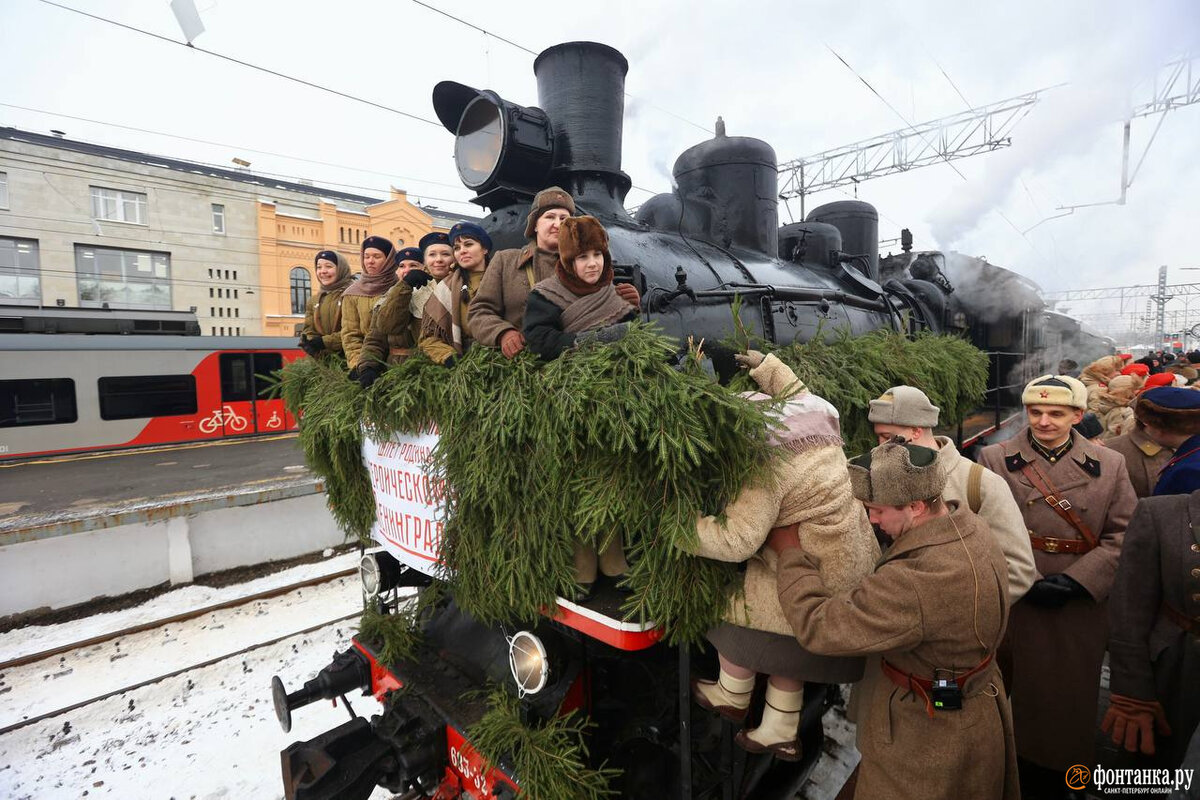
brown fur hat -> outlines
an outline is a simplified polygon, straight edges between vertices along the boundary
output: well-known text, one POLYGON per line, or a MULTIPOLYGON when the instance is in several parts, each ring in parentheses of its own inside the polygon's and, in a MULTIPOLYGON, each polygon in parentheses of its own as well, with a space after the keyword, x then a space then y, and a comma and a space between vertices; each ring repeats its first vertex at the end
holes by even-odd
POLYGON ((1173 434, 1181 434, 1190 436, 1200 434, 1200 393, 1193 389, 1165 386, 1151 389, 1142 393, 1134 406, 1136 419, 1145 425, 1150 425, 1173 434))
POLYGON ((561 224, 559 234, 559 260, 556 266, 556 273, 561 281, 575 294, 590 294, 612 283, 614 273, 607 232, 600 222, 592 216, 570 217, 561 224), (604 268, 598 281, 594 284, 587 284, 578 278, 575 272, 573 262, 580 254, 590 250, 600 250, 604 255, 604 268))
POLYGON ((852 491, 858 500, 879 505, 902 506, 914 501, 931 499, 941 495, 948 478, 948 448, 937 451, 908 443, 899 436, 848 462, 852 491))
POLYGON ((572 216, 577 212, 573 199, 570 194, 560 187, 553 186, 539 192, 534 199, 528 215, 525 231, 525 238, 535 238, 536 222, 545 211, 555 208, 562 208, 567 210, 572 216))

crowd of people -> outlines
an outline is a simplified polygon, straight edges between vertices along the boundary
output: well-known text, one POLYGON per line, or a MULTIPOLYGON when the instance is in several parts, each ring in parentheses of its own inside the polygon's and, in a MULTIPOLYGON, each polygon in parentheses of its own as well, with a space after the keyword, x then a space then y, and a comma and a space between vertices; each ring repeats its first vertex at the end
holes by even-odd
POLYGON ((525 233, 530 242, 522 248, 496 251, 488 233, 475 222, 456 223, 447 233, 434 232, 422 237, 418 246, 398 249, 385 237, 369 236, 361 242, 362 273, 354 281, 344 257, 333 251, 323 250, 314 257, 319 291, 309 300, 299 345, 306 353, 317 358, 336 353, 344 355, 351 378, 367 388, 388 368, 420 350, 436 363, 450 367, 474 344, 500 349, 510 359, 527 348, 545 360, 553 360, 583 337, 609 342, 622 335, 639 308, 640 296, 632 284, 615 284, 607 233, 595 217, 576 217, 573 197, 557 186, 537 193, 528 215, 525 233))
MULTIPOLYGON (((940 411, 919 387, 895 386, 868 405, 879 447, 847 461, 836 408, 815 395, 775 356, 749 351, 735 357, 761 390, 747 399, 774 402, 771 442, 781 451, 772 475, 746 488, 719 515, 698 517, 692 554, 746 565, 723 623, 708 633, 720 659, 717 676, 692 682, 695 703, 743 727, 735 741, 746 750, 793 761, 801 757, 798 729, 805 681, 853 683, 847 714, 856 722, 860 759, 856 798, 1051 798, 1083 796, 1068 770, 1096 765, 1100 731, 1117 744, 1123 767, 1174 767, 1200 760, 1200 741, 1188 748, 1200 718, 1200 531, 1200 441, 1199 354, 1102 357, 1077 373, 1074 361, 1028 383, 1022 395, 1027 425, 1010 439, 985 447, 973 463, 947 437, 936 435, 940 411), (1108 655, 1111 693, 1099 725, 1102 665, 1108 655), (766 676, 762 713, 750 714, 759 675, 766 676)), ((418 350, 449 367, 473 345, 497 348, 509 359, 526 349, 549 361, 584 340, 610 341, 622 336, 640 303, 635 287, 615 284, 605 229, 592 217, 576 217, 571 195, 553 186, 536 196, 527 219, 525 248, 496 251, 486 231, 471 222, 423 237, 418 248, 397 249, 376 235, 363 240, 363 275, 353 283, 344 257, 328 250, 316 256, 320 291, 310 302, 300 346, 313 356, 343 351, 353 378, 368 387, 388 367, 418 350)), ((627 569, 619 541, 600 552, 576 552, 577 580, 583 585, 627 569)))

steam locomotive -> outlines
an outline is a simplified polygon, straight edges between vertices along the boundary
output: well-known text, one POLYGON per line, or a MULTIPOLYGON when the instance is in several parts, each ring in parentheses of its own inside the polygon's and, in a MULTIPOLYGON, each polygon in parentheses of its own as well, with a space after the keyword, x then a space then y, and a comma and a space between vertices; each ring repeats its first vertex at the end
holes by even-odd
MULTIPOLYGON (((978 313, 968 293, 956 293, 944 263, 926 253, 879 261, 877 212, 867 202, 841 201, 815 208, 805 221, 779 227, 776 153, 763 140, 727 135, 719 120, 714 137, 685 151, 674 164, 675 189, 646 201, 632 218, 623 205, 632 180, 620 169, 625 57, 602 43, 576 42, 549 47, 534 62, 540 107, 520 107, 494 92, 443 81, 432 90, 438 120, 455 136, 455 160, 462 181, 492 213, 483 222, 498 248, 522 246, 525 215, 536 191, 559 184, 574 196, 579 211, 599 217, 608 230, 617 279, 634 283, 644 297, 643 314, 671 335, 719 340, 731 332, 734 297, 742 298, 741 319, 780 345, 847 328, 855 334, 881 329, 967 333, 996 352, 994 392, 1012 382, 1014 369, 1040 374, 1032 332, 1040 323, 1043 306, 1033 297, 1018 296, 1019 320, 1006 309, 978 313)), ((533 630, 517 632, 482 624, 458 610, 452 598, 438 605, 426 622, 417 656, 387 663, 365 641, 356 641, 303 687, 289 694, 279 677, 272 680, 276 711, 286 731, 293 712, 309 703, 363 690, 383 703, 383 711, 369 720, 358 717, 310 741, 294 743, 280 755, 288 800, 367 797, 377 784, 410 798, 513 797, 520 793, 521 777, 505 762, 486 764, 466 743, 466 731, 484 714, 483 701, 470 693, 491 680, 517 693, 531 724, 580 708, 594 724, 587 738, 592 761, 621 769, 614 790, 626 798, 793 798, 822 752, 822 716, 835 698, 837 687, 809 684, 801 724, 802 760, 789 764, 733 747, 731 725, 691 707, 690 675, 716 671, 711 651, 662 644, 655 628, 620 619, 621 597, 611 588, 582 605, 563 598, 533 630)), ((437 566, 410 559, 390 548, 365 555, 361 569, 366 603, 391 613, 429 584, 437 566)), ((717 362, 718 373, 731 374, 734 364, 717 362)))

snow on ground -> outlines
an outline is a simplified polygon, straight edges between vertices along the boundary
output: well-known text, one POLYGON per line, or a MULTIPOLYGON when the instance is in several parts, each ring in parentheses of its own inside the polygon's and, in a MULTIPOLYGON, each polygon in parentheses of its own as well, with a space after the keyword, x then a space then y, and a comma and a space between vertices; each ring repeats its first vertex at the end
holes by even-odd
POLYGON ((296 589, 284 595, 209 613, 204 616, 137 633, 7 670, 2 683, 14 690, 0 694, 0 728, 43 714, 259 644, 264 641, 295 632, 362 610, 361 591, 357 575, 320 585, 296 589))
MULTIPOLYGON (((345 709, 322 702, 294 711, 292 733, 284 735, 274 715, 269 686, 271 676, 278 673, 288 688, 293 690, 327 664, 334 651, 347 646, 354 621, 329 626, 238 658, 157 683, 0 737, 0 796, 10 800, 48 800, 90 798, 205 800, 224 798, 264 800, 283 797, 279 752, 294 741, 310 739, 348 720, 345 709)), ((360 715, 377 713, 379 705, 369 698, 350 698, 360 715)), ((378 788, 372 800, 392 797, 391 793, 378 788)))
MULTIPOLYGON (((359 555, 354 551, 313 563, 300 565, 247 582, 220 588, 197 585, 189 585, 174 589, 136 606, 65 623, 45 626, 33 625, 0 634, 0 662, 124 629, 129 627, 280 587, 293 583, 357 567, 359 555)), ((320 621, 313 620, 310 625, 320 621)))
MULTIPOLYGON (((292 733, 283 734, 274 715, 269 683, 274 674, 293 692, 328 664, 334 653, 346 648, 357 624, 351 619, 104 700, 0 736, 0 798, 7 800, 53 800, 85 797, 208 800, 215 798, 283 798, 279 752, 293 742, 314 738, 349 719, 346 710, 323 701, 294 711, 292 733)), ((298 590, 286 595, 123 638, 76 653, 0 673, 0 726, 279 636, 355 611, 361 604, 357 576, 298 590)), ((135 608, 52 626, 21 629, 0 636, 0 653, 6 658, 46 648, 353 566, 358 556, 349 554, 222 589, 193 586, 172 591, 135 608)), ((809 800, 832 800, 859 757, 853 747, 853 727, 838 708, 825 716, 826 752, 799 797, 809 800)), ((356 712, 368 717, 380 710, 372 698, 351 697, 356 712)), ((386 800, 392 793, 378 788, 371 800, 386 800)))

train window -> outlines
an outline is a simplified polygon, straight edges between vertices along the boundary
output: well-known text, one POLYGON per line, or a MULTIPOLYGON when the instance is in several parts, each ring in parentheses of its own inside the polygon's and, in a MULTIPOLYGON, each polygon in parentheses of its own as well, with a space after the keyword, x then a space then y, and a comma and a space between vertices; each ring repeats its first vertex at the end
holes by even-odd
POLYGON ((271 378, 272 374, 282 369, 282 355, 277 353, 255 353, 253 357, 254 385, 255 399, 264 399, 273 384, 271 378))
POLYGON ((72 423, 77 420, 76 402, 74 380, 63 378, 59 379, 34 379, 0 380, 0 428, 55 424, 72 423))
POLYGON ((224 353, 219 355, 219 362, 221 381, 222 402, 241 401, 248 401, 253 399, 251 385, 252 366, 250 354, 240 353, 224 353))
POLYGON ((197 410, 196 379, 191 375, 134 376, 104 377, 98 379, 98 389, 101 419, 111 420, 195 414, 197 410))

